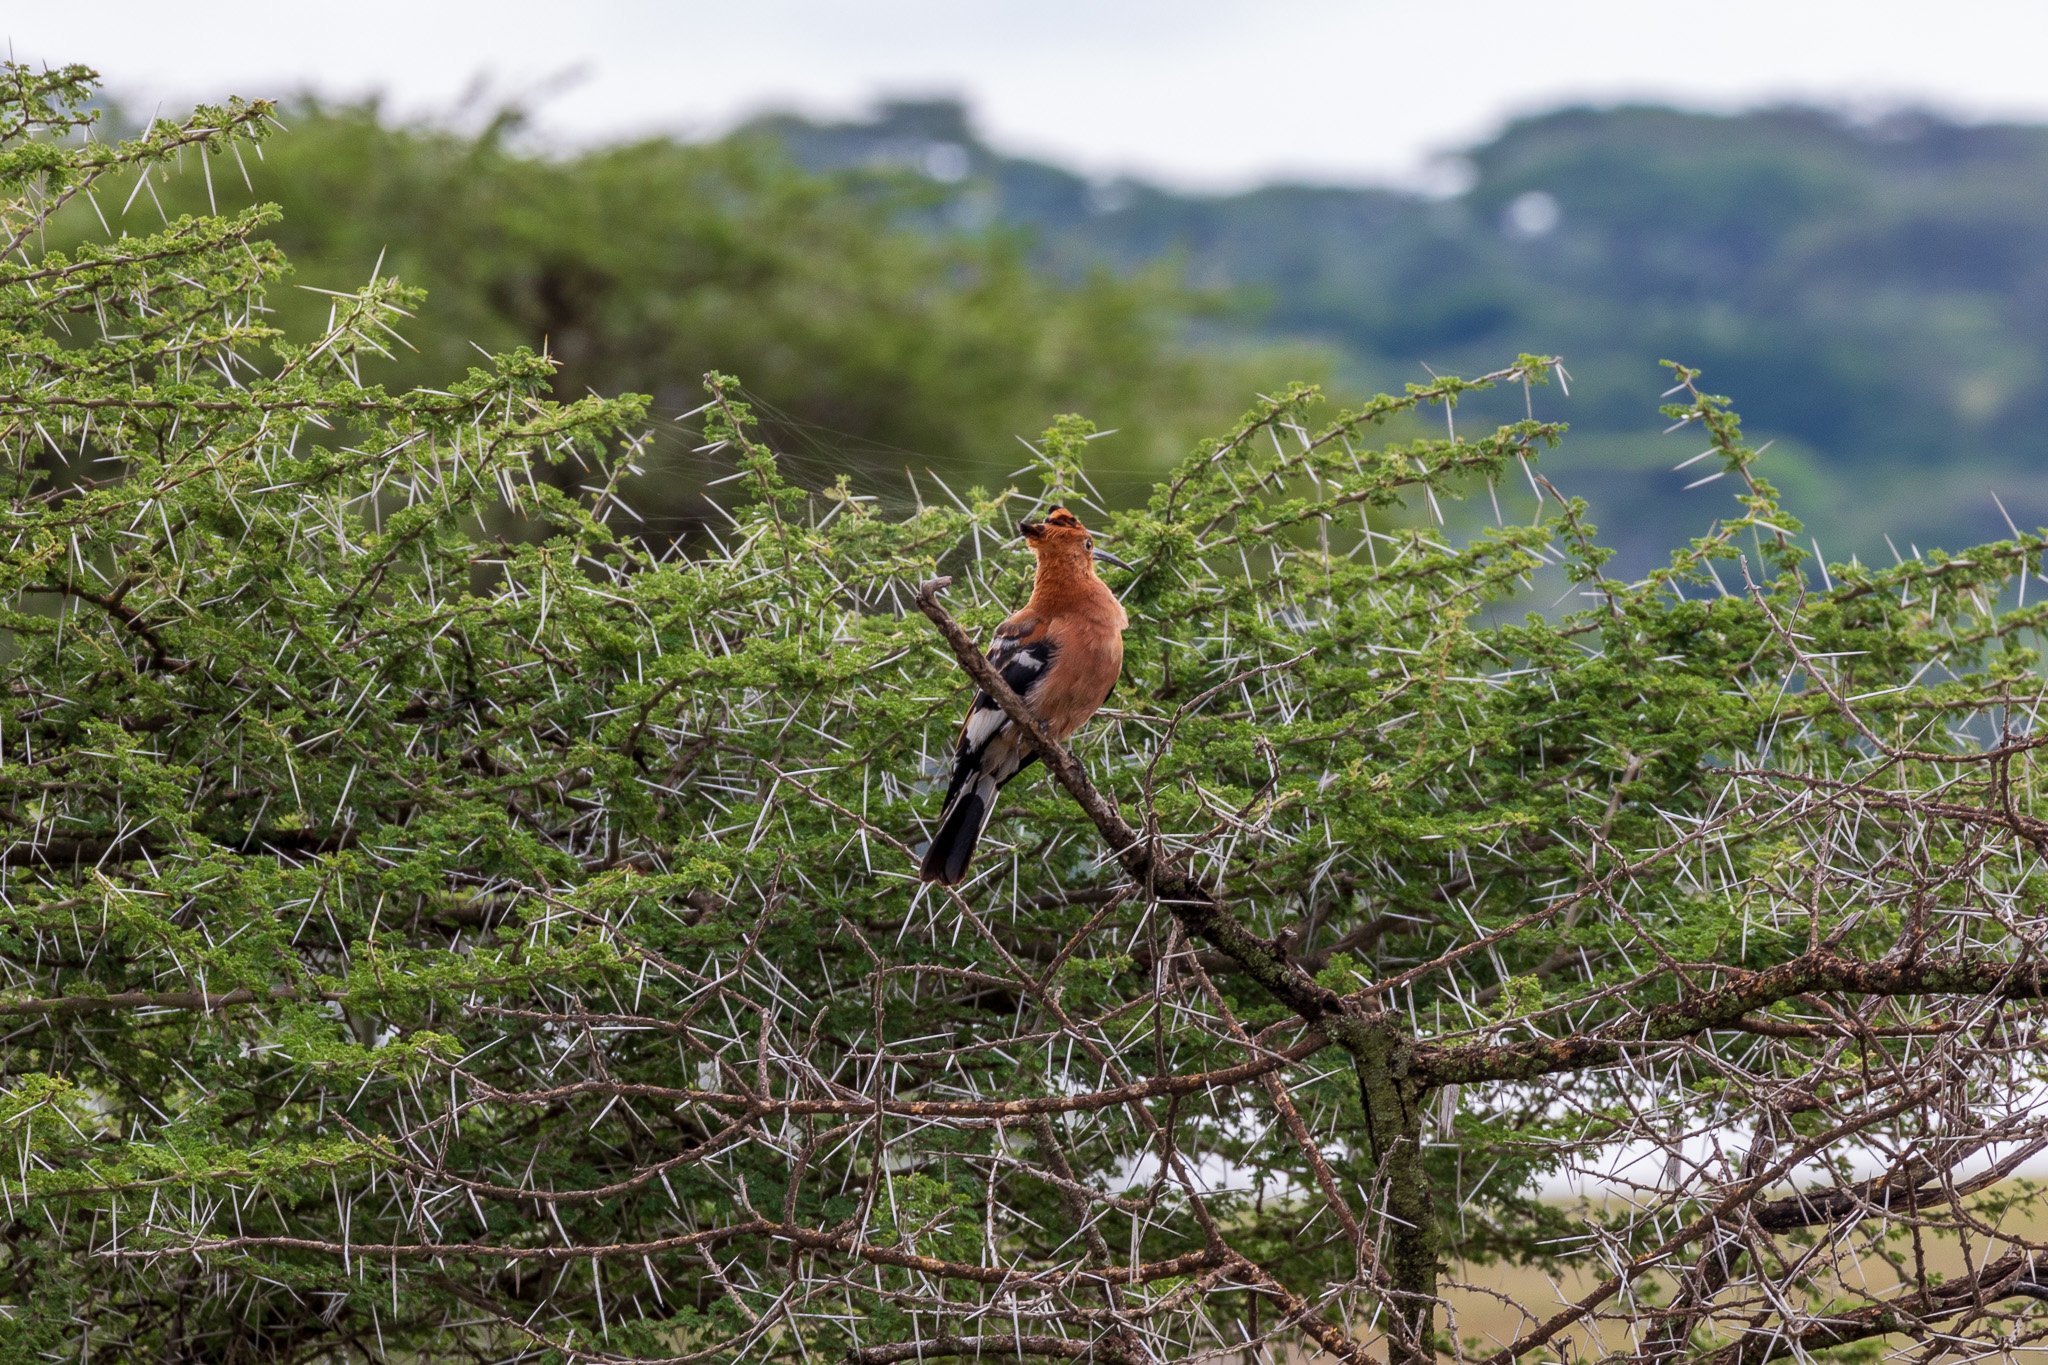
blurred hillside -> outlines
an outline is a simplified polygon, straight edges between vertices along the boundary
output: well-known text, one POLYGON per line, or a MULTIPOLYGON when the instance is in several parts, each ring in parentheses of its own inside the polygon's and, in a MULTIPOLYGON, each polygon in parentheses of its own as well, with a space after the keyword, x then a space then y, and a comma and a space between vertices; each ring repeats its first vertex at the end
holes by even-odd
MULTIPOLYGON (((1000 485, 1053 413, 1079 410, 1116 432, 1092 456, 1106 498, 1134 498, 1159 468, 1286 378, 1325 379, 1342 397, 1500 365, 1522 351, 1564 355, 1573 379, 1569 400, 1547 391, 1538 402, 1574 429, 1549 471, 1567 491, 1586 495, 1623 572, 1637 572, 1732 508, 1728 483, 1694 488, 1688 436, 1660 436, 1661 357, 1700 366, 1711 389, 1734 396, 1754 439, 1775 441, 1762 466, 1834 559, 1965 543, 2006 532, 1993 492, 2023 526, 2048 524, 2042 445, 2048 399, 2048 128, 1958 125, 1920 114, 1863 122, 1803 108, 1718 117, 1651 108, 1561 111, 1519 122, 1463 157, 1458 194, 1279 185, 1231 195, 1189 195, 1132 180, 1098 181, 989 147, 956 102, 887 103, 870 119, 841 125, 770 116, 710 145, 653 140, 556 156, 524 149, 516 111, 472 132, 399 125, 375 108, 297 104, 259 162, 187 172, 103 210, 114 222, 255 199, 284 207, 276 235, 308 287, 271 298, 280 326, 301 334, 375 268, 427 287, 429 298, 392 359, 365 358, 365 377, 394 385, 441 384, 485 350, 545 342, 562 363, 561 392, 648 392, 667 416, 695 408, 704 370, 739 374, 807 484, 847 474, 862 491, 942 497, 935 483, 1000 485)), ((683 425, 658 430, 639 497, 659 531, 687 525, 709 473, 683 425)), ((1518 392, 1473 402, 1460 421, 1521 415, 1518 392)), ((80 237, 104 231, 81 204, 63 226, 80 237)))
POLYGON ((1173 260, 1195 286, 1247 291, 1262 303, 1250 334, 1327 342, 1349 384, 1377 389, 1424 378, 1423 368, 1472 372, 1523 350, 1564 355, 1575 382, 1562 412, 1575 433, 1558 465, 1568 491, 1585 493, 1634 568, 1723 510, 1726 487, 1681 492, 1702 470, 1670 471, 1693 451, 1659 439, 1660 357, 1701 366, 1712 389, 1734 396, 1753 436, 1777 441, 1763 467, 1808 518, 1830 557, 1891 556, 1882 539, 1954 544, 2006 533, 1993 490, 2023 525, 2048 522, 2048 128, 1962 125, 1906 112, 1864 122, 1801 107, 1722 117, 1653 108, 1569 109, 1521 121, 1463 158, 1464 191, 1441 200, 1389 190, 1276 186, 1228 196, 1185 195, 1135 181, 1093 182, 1056 167, 1001 155, 978 139, 958 104, 887 104, 868 122, 828 125, 780 116, 755 123, 810 167, 901 166, 948 190, 936 221, 964 233, 1007 224, 1032 230, 1040 262, 1071 275, 1103 264, 1125 272, 1173 260))

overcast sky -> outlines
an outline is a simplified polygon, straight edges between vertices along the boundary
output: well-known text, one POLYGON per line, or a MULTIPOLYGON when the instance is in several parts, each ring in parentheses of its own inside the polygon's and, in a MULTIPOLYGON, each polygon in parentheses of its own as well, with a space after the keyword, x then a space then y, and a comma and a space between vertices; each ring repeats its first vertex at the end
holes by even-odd
POLYGON ((980 0, 497 0, 352 0, 348 3, 62 0, 0 12, 0 29, 18 61, 89 63, 117 90, 171 107, 198 97, 280 95, 309 86, 344 95, 380 90, 407 112, 448 112, 481 76, 498 95, 532 95, 545 134, 578 142, 649 131, 708 134, 766 107, 852 115, 879 94, 962 94, 994 142, 1103 174, 1129 172, 1190 186, 1237 186, 1277 177, 1418 183, 1434 156, 1482 138, 1511 116, 1568 102, 1646 98, 1719 109, 1797 97, 1866 109, 1913 101, 1973 117, 2048 118, 2048 4, 2018 0, 1713 0, 1697 5, 1628 0, 980 0))

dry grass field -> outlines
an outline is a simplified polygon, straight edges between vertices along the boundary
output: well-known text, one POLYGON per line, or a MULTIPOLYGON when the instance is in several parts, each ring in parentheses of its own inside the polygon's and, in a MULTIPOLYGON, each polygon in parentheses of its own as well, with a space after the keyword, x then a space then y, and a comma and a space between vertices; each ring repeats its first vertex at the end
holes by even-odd
MULTIPOLYGON (((2048 1241, 2048 1191, 2013 1184, 1971 1201, 1991 1231, 1965 1244, 1951 1235, 1916 1237, 1909 1219, 1896 1221, 1892 1237, 1872 1246, 1869 1225, 1845 1241, 1862 1254, 1838 1254, 1839 1271, 1816 1278, 1811 1291, 1849 1309, 1889 1296, 1901 1280, 1900 1266, 1910 1270, 1919 1257, 1928 1269, 1946 1277, 2014 1249, 2008 1238, 2036 1242, 2048 1241)), ((1470 1361, 1499 1349, 1603 1283, 1608 1268, 1593 1253, 1553 1275, 1538 1270, 1499 1266, 1454 1266, 1446 1277, 1448 1310, 1439 1323, 1455 1331, 1470 1361)), ((1620 1299, 1609 1299, 1590 1320, 1583 1320, 1529 1358, 1546 1362, 1596 1360, 1611 1353, 1630 1351, 1634 1344, 1628 1311, 1620 1299)), ((1638 1305, 1651 1311, 1670 1297, 1671 1277, 1653 1274, 1639 1281, 1638 1305)), ((2048 1345, 2013 1353, 2013 1359, 2048 1362, 2048 1345)), ((1812 1246, 1784 1241, 1779 1248, 1787 1256, 1803 1256, 1812 1246)), ((1951 1358, 1916 1347, 1919 1360, 1930 1362, 1951 1358)), ((1636 1331, 1645 1330, 1655 1319, 1647 1313, 1638 1313, 1636 1331)), ((1911 1343, 1900 1335, 1883 1343, 1890 1349, 1911 1343)), ((2048 1315, 2048 1304, 2032 1311, 2048 1315)), ((1297 1356, 1288 1365, 1314 1358, 1297 1356)))

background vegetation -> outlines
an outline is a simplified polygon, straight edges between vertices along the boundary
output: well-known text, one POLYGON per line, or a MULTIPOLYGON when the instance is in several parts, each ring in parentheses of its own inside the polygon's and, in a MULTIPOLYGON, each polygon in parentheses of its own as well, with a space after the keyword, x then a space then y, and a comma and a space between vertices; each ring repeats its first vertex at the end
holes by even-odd
MULTIPOLYGON (((1190 325, 1217 305, 1154 271, 1113 278, 1105 266, 1067 281, 1038 269, 1016 233, 936 234, 919 227, 935 196, 929 183, 886 169, 821 177, 803 173, 773 139, 747 135, 700 147, 656 140, 553 158, 518 149, 516 111, 473 133, 390 124, 373 108, 303 104, 278 115, 291 130, 207 180, 191 175, 116 187, 105 212, 127 227, 206 210, 224 194, 279 204, 283 216, 262 230, 293 262, 295 289, 278 291, 265 306, 287 332, 323 327, 335 292, 352 290, 377 270, 426 288, 426 304, 388 357, 364 356, 364 378, 402 389, 460 372, 484 351, 542 346, 556 365, 553 394, 647 393, 656 422, 644 456, 651 477, 634 485, 636 509, 659 532, 680 530, 705 511, 695 502, 716 472, 689 457, 689 442, 671 419, 700 406, 700 377, 714 366, 743 374, 765 428, 794 467, 820 483, 848 474, 866 491, 907 503, 928 471, 959 487, 1000 478, 1030 457, 1018 438, 1037 432, 1050 412, 1084 409, 1121 434, 1096 467, 1111 495, 1128 498, 1200 432, 1233 414, 1255 373, 1281 370, 1275 347, 1194 348, 1190 325)), ((82 204, 57 217, 47 240, 58 248, 102 234, 101 222, 82 204)))
POLYGON ((1741 399, 1751 430, 1772 445, 1774 476, 1803 495, 1825 551, 1893 562, 1887 531, 1901 550, 2008 533, 1994 490, 2021 525, 2048 519, 2048 489, 2037 476, 2048 413, 2048 227, 2048 127, 1965 124, 1906 110, 1864 120, 1796 106, 1721 117, 1656 108, 1568 109, 1520 120, 1486 143, 1446 158, 1454 195, 1283 185, 1223 196, 1189 195, 1134 181, 1098 182, 987 147, 957 104, 898 103, 859 123, 824 125, 783 117, 760 124, 814 167, 890 164, 955 174, 946 222, 959 232, 990 224, 1031 227, 1038 256, 1057 270, 1140 269, 1168 259, 1203 286, 1244 291, 1263 308, 1239 319, 1252 336, 1318 340, 1334 352, 1334 372, 1349 384, 1374 389, 1425 379, 1424 369, 1473 372, 1518 349, 1563 355, 1572 375, 1574 443, 1564 469, 1614 536, 1625 571, 1640 573, 1720 506, 1707 495, 1681 496, 1697 472, 1676 475, 1656 441, 1660 357, 1684 356, 1741 399))
MULTIPOLYGON (((377 264, 430 291, 403 352, 371 374, 395 386, 430 381, 487 349, 545 342, 561 366, 557 394, 647 392, 659 417, 696 407, 695 376, 716 365, 742 375, 784 457, 821 482, 842 471, 892 502, 913 497, 903 471, 933 472, 951 486, 1002 482, 1050 411, 1085 411, 1118 434, 1092 462, 1110 502, 1128 505, 1173 456, 1281 372, 1326 379, 1350 395, 1487 367, 1521 350, 1565 357, 1576 440, 1559 469, 1588 499, 1628 575, 1642 572, 1729 504, 1657 444, 1658 358, 1685 356, 1738 396, 1779 482, 1814 509, 1810 527, 1826 554, 1888 563, 1920 546, 1964 543, 2048 519, 2036 442, 2048 422, 2047 131, 1899 113, 1868 121, 1797 107, 1724 117, 1640 107, 1530 117, 1448 162, 1458 194, 1282 185, 1211 197, 1130 181, 1099 182, 987 146, 958 104, 898 101, 853 124, 770 117, 710 145, 662 141, 543 156, 508 109, 466 133, 395 123, 378 109, 303 102, 281 115, 294 132, 245 165, 257 196, 286 210, 272 231, 309 287, 352 289, 377 264)), ((706 477, 675 432, 660 430, 641 510, 669 530, 693 520, 706 477)), ((295 290, 272 305, 288 327, 318 325, 324 298, 295 290)), ((208 188, 185 180, 152 187, 171 213, 204 207, 208 188)))

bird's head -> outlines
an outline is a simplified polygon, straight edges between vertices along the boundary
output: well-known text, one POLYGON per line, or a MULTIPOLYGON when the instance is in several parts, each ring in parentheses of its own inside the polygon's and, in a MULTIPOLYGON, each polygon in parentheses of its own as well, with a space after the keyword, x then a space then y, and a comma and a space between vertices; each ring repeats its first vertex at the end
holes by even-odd
POLYGON ((1086 562, 1091 559, 1099 559, 1128 569, 1130 565, 1094 545, 1095 537, 1068 509, 1057 505, 1040 521, 1021 521, 1017 528, 1042 563, 1049 559, 1086 562))

